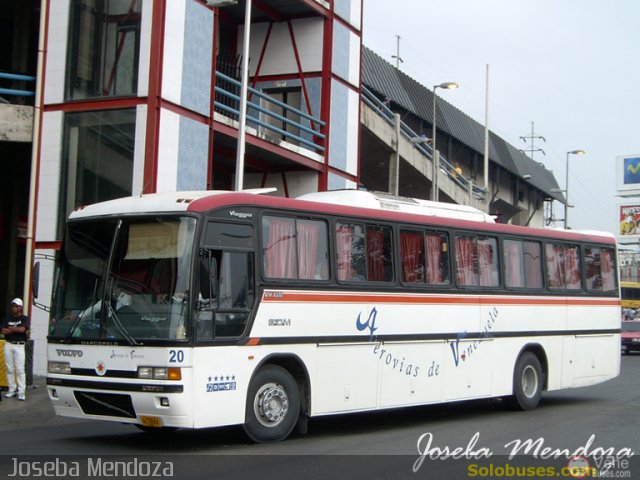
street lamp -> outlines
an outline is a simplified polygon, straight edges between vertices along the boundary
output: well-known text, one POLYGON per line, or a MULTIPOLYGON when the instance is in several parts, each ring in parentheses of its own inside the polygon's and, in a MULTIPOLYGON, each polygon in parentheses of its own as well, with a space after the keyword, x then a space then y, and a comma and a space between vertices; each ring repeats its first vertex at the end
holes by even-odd
POLYGON ((439 153, 436 149, 436 104, 437 94, 436 90, 439 88, 449 90, 456 89, 460 86, 454 82, 445 82, 438 85, 434 85, 433 90, 433 104, 432 127, 432 166, 433 170, 432 175, 432 192, 431 199, 434 201, 438 201, 438 184, 437 179, 439 168, 439 153))
POLYGON ((569 182, 569 155, 584 155, 586 152, 580 149, 568 151, 566 155, 566 170, 565 193, 565 199, 566 203, 565 205, 564 226, 564 230, 568 229, 568 214, 570 206, 569 201, 569 188, 568 190, 569 182))

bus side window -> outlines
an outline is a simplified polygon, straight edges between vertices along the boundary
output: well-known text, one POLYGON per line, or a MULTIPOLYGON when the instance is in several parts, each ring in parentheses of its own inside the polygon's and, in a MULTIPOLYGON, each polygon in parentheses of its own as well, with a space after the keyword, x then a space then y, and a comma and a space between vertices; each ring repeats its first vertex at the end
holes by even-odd
POLYGON ((539 242, 520 240, 505 240, 503 244, 504 245, 505 283, 508 288, 516 288, 539 289, 543 287, 542 272, 542 267, 541 246, 539 242))
POLYGON ((300 219, 264 215, 262 222, 262 249, 263 271, 266 278, 275 279, 328 280, 329 276, 328 237, 327 224, 322 220, 300 219))
POLYGON ((464 286, 497 287, 500 285, 498 266, 497 245, 497 239, 492 237, 486 237, 482 235, 471 235, 465 234, 456 236, 455 243, 456 278, 459 285, 464 286))
POLYGON ((400 230, 400 247, 402 267, 402 279, 403 283, 438 285, 447 285, 449 281, 449 258, 448 237, 446 233, 429 231, 425 232, 415 230, 400 230))
POLYGON ((615 290, 616 284, 614 262, 614 251, 608 248, 590 247, 586 247, 585 252, 586 286, 588 291, 594 291, 611 292, 615 290))
POLYGON ((576 245, 553 243, 547 243, 545 248, 547 268, 547 276, 550 289, 564 289, 577 290, 582 288, 581 282, 580 255, 579 247, 576 245))
POLYGON ((358 224, 336 223, 336 253, 337 275, 338 280, 343 281, 362 281, 366 280, 366 266, 365 231, 363 226, 358 224))

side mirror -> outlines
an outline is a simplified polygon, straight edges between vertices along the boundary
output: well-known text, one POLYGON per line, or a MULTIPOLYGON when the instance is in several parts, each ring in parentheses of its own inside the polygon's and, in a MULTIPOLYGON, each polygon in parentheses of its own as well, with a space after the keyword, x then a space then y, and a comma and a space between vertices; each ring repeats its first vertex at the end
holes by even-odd
MULTIPOLYGON (((32 272, 31 283, 31 287, 33 298, 33 305, 38 308, 47 312, 51 310, 50 306, 45 305, 36 301, 39 295, 39 287, 40 265, 40 261, 36 261, 33 266, 32 272)), ((50 261, 55 262, 55 257, 51 255, 43 254, 35 254, 34 259, 50 261)))
POLYGON ((35 262, 32 270, 31 283, 32 294, 34 299, 38 299, 39 289, 39 284, 40 266, 40 262, 35 262))

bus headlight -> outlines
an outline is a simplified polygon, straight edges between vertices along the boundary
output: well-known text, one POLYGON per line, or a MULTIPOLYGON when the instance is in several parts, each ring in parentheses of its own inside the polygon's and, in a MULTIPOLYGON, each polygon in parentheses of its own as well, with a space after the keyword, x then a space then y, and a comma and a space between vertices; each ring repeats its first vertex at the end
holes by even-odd
POLYGON ((48 373, 59 374, 71 374, 71 368, 69 362, 65 362, 49 361, 48 364, 48 373))
POLYGON ((168 380, 181 380, 181 369, 173 367, 138 367, 138 378, 145 379, 168 380))

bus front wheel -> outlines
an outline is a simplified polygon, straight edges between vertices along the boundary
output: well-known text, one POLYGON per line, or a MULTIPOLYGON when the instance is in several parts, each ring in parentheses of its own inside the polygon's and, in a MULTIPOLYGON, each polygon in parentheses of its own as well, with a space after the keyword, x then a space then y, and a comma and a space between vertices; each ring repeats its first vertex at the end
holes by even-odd
POLYGON ((248 391, 244 429, 248 436, 253 440, 259 443, 282 440, 288 436, 296 425, 300 412, 300 398, 298 386, 295 380, 288 371, 277 365, 267 365, 259 370, 252 380, 248 391))
POLYGON ((511 398, 511 405, 518 410, 530 410, 536 408, 540 400, 544 381, 541 364, 536 355, 531 352, 524 352, 518 359, 514 372, 513 385, 513 394, 511 398))

